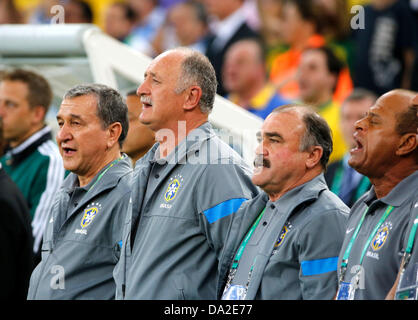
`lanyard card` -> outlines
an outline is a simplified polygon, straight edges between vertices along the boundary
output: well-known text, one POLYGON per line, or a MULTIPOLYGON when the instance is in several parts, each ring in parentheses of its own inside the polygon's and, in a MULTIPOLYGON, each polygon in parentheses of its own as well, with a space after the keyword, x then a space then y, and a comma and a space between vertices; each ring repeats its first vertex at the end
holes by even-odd
POLYGON ((395 299, 398 300, 418 300, 418 262, 416 262, 405 269, 405 270, 401 275, 397 291, 396 290, 395 299))
POLYGON ((341 282, 338 291, 337 296, 337 300, 354 300, 354 295, 355 291, 351 282, 341 282))
POLYGON ((240 285, 232 285, 227 288, 226 287, 222 298, 222 300, 244 300, 246 295, 246 291, 247 291, 245 287, 240 285))

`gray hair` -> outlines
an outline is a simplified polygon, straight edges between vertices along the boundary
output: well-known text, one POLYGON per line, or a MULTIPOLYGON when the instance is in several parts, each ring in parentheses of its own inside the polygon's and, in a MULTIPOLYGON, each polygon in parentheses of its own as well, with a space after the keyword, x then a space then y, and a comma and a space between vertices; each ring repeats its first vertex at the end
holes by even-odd
POLYGON ((188 86, 196 85, 200 87, 202 91, 202 95, 200 99, 200 110, 205 113, 210 113, 213 108, 217 87, 217 83, 215 71, 212 65, 206 56, 199 52, 198 51, 186 48, 178 48, 173 50, 185 52, 187 55, 184 59, 181 66, 181 73, 179 77, 176 92, 177 94, 185 90, 188 86))
POLYGON ((276 108, 271 113, 278 113, 295 111, 294 112, 302 111, 302 118, 306 129, 301 139, 299 147, 300 152, 308 151, 311 147, 318 146, 322 147, 323 153, 320 161, 321 167, 325 170, 327 166, 330 156, 333 150, 332 132, 326 120, 314 111, 314 109, 308 106, 293 104, 290 104, 276 108))
POLYGON ((97 103, 97 115, 101 122, 104 129, 113 123, 118 122, 121 124, 122 128, 121 134, 118 141, 121 148, 127 135, 129 127, 128 110, 124 100, 117 90, 102 84, 81 84, 83 85, 78 85, 68 90, 64 95, 63 99, 71 99, 79 96, 92 95, 96 97, 97 103))

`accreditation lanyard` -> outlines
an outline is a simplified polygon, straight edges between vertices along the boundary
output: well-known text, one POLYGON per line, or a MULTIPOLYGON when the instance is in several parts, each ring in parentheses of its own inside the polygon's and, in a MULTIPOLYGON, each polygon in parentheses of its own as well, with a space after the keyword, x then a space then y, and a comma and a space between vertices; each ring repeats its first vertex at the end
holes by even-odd
MULTIPOLYGON (((340 282, 344 280, 344 276, 347 268, 348 262, 349 257, 353 246, 358 234, 367 214, 369 208, 367 207, 362 216, 345 251, 341 264, 340 271, 340 282)), ((360 259, 360 265, 361 265, 368 247, 369 247, 370 243, 380 227, 384 222, 390 214, 395 207, 389 205, 380 219, 374 228, 372 232, 367 240, 362 252, 360 259)))
MULTIPOLYGON (((227 290, 231 285, 232 281, 235 276, 239 263, 246 246, 258 225, 266 209, 267 208, 264 208, 248 232, 241 244, 236 254, 232 265, 229 273, 225 288, 227 290)), ((247 281, 245 288, 248 288, 249 283, 254 265, 252 265, 247 281)))
POLYGON ((239 262, 245 249, 245 248, 254 232, 258 225, 266 209, 267 208, 264 208, 254 223, 244 239, 241 244, 234 259, 231 269, 234 270, 238 268, 239 262))
POLYGON ((404 261, 403 268, 407 268, 406 267, 409 261, 414 244, 415 240, 415 236, 417 231, 418 225, 418 216, 417 216, 411 229, 408 240, 407 245, 404 256, 404 261))

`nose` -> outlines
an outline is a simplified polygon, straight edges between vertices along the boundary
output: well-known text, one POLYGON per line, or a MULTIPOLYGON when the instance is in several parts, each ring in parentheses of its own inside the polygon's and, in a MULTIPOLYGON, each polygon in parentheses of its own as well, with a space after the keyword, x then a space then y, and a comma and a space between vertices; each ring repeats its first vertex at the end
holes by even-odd
POLYGON ((59 129, 57 132, 56 136, 56 140, 59 146, 61 143, 72 139, 72 135, 70 129, 69 131, 69 126, 68 126, 65 124, 63 124, 59 129))
POLYGON ((366 126, 366 121, 365 123, 366 118, 364 116, 364 118, 357 120, 354 124, 355 131, 361 131, 365 130, 366 126))
POLYGON ((266 156, 268 154, 267 150, 264 145, 262 140, 257 146, 255 152, 257 156, 261 156, 259 155, 266 156))
POLYGON ((136 92, 137 96, 141 97, 141 95, 149 93, 149 90, 147 85, 147 81, 145 79, 139 86, 136 92))

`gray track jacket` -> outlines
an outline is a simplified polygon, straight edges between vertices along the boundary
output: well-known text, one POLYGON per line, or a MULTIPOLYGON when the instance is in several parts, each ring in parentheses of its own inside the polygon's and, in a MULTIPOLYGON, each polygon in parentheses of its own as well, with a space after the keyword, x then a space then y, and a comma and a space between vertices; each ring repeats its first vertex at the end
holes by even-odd
POLYGON ((216 287, 218 271, 218 263, 227 233, 241 221, 235 213, 242 202, 255 196, 258 192, 251 182, 249 168, 237 154, 216 136, 209 123, 205 123, 200 127, 192 131, 166 159, 158 159, 158 143, 136 163, 132 191, 132 211, 127 220, 124 234, 121 258, 115 269, 114 275, 117 286, 116 299, 216 299, 216 287))
POLYGON ((56 197, 45 231, 42 248, 42 260, 33 272, 31 278, 28 299, 113 299, 115 294, 115 284, 112 277, 113 269, 120 256, 120 243, 130 197, 130 187, 132 172, 130 159, 125 155, 123 159, 116 163, 105 173, 97 184, 95 183, 99 176, 108 166, 102 169, 90 183, 83 188, 89 192, 82 191, 83 196, 76 201, 70 196, 74 190, 77 177, 73 172, 68 175, 56 197))
MULTIPOLYGON (((232 284, 246 286, 250 277, 246 299, 272 299, 276 300, 289 299, 293 300, 304 299, 332 299, 337 290, 337 259, 344 237, 347 217, 350 210, 338 197, 328 190, 322 173, 310 181, 289 191, 274 203, 269 200, 267 194, 263 193, 252 200, 245 202, 237 213, 245 217, 238 235, 228 238, 226 245, 227 251, 222 259, 221 275, 230 270, 232 261, 241 242, 263 209, 267 208, 245 249, 232 284), (251 265, 254 269, 250 275, 251 265)), ((227 278, 220 279, 222 288, 227 278)), ((217 293, 222 297, 223 291, 217 293)))

